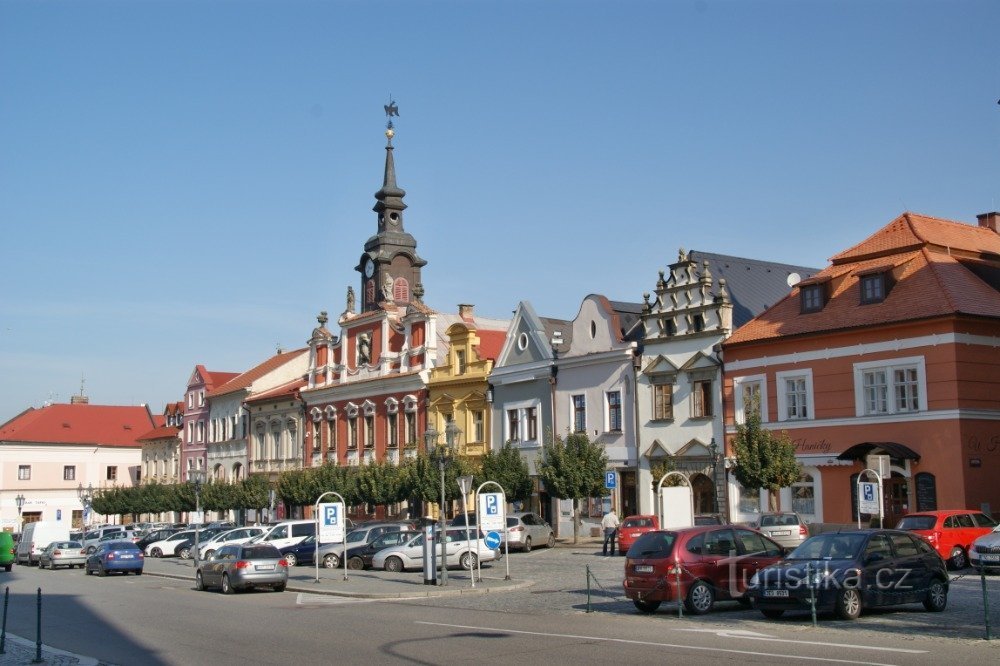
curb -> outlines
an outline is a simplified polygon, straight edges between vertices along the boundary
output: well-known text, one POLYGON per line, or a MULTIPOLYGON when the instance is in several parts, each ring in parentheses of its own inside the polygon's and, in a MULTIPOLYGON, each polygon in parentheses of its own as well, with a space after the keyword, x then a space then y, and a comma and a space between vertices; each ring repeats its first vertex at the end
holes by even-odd
MULTIPOLYGON (((327 589, 323 588, 303 587, 301 583, 288 583, 286 591, 301 593, 351 598, 384 599, 422 597, 444 597, 468 595, 478 595, 502 592, 526 588, 534 585, 536 581, 526 580, 499 587, 489 587, 440 589, 436 586, 419 587, 407 592, 384 592, 380 593, 354 592, 327 589)), ((145 571, 142 575, 180 580, 193 581, 193 577, 145 571)), ((492 579, 484 578, 484 581, 499 579, 492 579)))

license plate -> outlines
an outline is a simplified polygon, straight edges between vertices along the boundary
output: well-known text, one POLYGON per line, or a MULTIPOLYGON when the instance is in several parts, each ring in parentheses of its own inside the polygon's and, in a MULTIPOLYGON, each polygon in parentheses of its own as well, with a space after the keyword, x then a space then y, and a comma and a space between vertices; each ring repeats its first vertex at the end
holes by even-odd
POLYGON ((775 531, 772 531, 770 534, 774 536, 788 536, 792 533, 791 532, 790 530, 779 530, 775 531))
POLYGON ((789 590, 780 589, 778 590, 763 590, 763 596, 767 598, 787 598, 789 595, 789 590))
POLYGON ((129 554, 122 554, 121 556, 120 554, 120 559, 133 559, 134 557, 133 555, 129 554))
POLYGON ((654 567, 651 565, 635 565, 634 568, 635 573, 653 573, 654 567))
POLYGON ((980 558, 984 561, 991 562, 996 562, 1000 561, 1000 554, 980 554, 980 558))
POLYGON ((275 566, 275 565, 271 564, 273 565, 255 565, 255 570, 260 571, 267 571, 274 570, 275 566))

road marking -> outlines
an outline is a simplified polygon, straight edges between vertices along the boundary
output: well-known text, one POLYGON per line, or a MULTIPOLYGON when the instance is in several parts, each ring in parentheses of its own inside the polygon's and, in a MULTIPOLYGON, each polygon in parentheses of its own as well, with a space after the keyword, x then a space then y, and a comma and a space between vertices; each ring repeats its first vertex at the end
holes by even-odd
POLYGON ((742 638, 749 640, 766 640, 770 642, 774 642, 824 646, 842 648, 848 648, 862 650, 866 650, 896 652, 912 654, 923 654, 928 651, 902 648, 893 648, 877 646, 808 641, 776 638, 770 635, 740 630, 722 630, 691 628, 674 628, 675 631, 680 631, 714 633, 721 637, 742 638))
POLYGON ((415 600, 426 600, 430 597, 425 596, 407 597, 371 598, 350 597, 331 595, 304 593, 297 593, 296 605, 333 605, 363 603, 380 602, 393 602, 415 600))
MULTIPOLYGON (((849 664, 866 664, 870 666, 891 666, 884 663, 831 658, 816 657, 778 653, 755 652, 739 649, 732 649, 709 647, 615 638, 608 638, 585 635, 560 634, 499 628, 420 621, 415 621, 415 624, 444 627, 457 629, 537 636, 551 638, 562 638, 589 641, 597 641, 626 644, 683 649, 695 651, 728 653, 730 654, 747 655, 803 661, 812 661, 849 664)), ((884 650, 911 653, 920 651, 902 649, 896 650, 892 648, 880 648, 884 650)), ((840 645, 836 647, 859 647, 863 649, 876 649, 869 646, 855 646, 840 645)), ((800 642, 807 645, 822 645, 817 643, 806 641, 800 642)))

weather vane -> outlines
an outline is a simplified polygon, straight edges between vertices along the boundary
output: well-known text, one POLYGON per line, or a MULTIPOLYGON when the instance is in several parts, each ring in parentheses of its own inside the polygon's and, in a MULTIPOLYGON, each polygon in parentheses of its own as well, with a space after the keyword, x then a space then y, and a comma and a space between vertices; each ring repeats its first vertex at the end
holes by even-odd
POLYGON ((387 137, 390 142, 394 135, 394 126, 392 120, 393 116, 399 117, 398 108, 390 93, 389 104, 383 106, 387 117, 386 134, 387 137))

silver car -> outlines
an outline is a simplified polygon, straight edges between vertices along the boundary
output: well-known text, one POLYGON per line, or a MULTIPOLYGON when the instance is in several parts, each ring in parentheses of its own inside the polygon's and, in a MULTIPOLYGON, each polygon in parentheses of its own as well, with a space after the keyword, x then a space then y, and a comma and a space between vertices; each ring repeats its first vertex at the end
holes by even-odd
MULTIPOLYGON (((459 566, 467 570, 475 568, 478 562, 488 562, 498 559, 499 552, 487 547, 482 537, 477 541, 474 530, 471 536, 471 541, 466 539, 466 528, 448 528, 446 532, 446 562, 449 567, 459 566)), ((401 545, 390 547, 375 553, 372 559, 372 568, 377 570, 382 569, 392 572, 398 572, 407 569, 419 569, 423 567, 423 549, 425 537, 423 532, 415 532, 414 538, 401 545)), ((440 554, 440 544, 435 536, 435 550, 440 554)))
POLYGON ((979 537, 974 540, 969 550, 969 564, 975 568, 981 567, 988 570, 993 570, 1000 569, 1000 524, 992 530, 993 531, 979 537))
POLYGON ((759 531, 785 548, 795 548, 809 537, 808 527, 798 514, 793 512, 762 513, 756 526, 759 531))
POLYGON ((528 553, 536 546, 546 546, 550 548, 555 546, 555 539, 553 529, 540 515, 530 512, 508 513, 506 535, 507 547, 512 550, 521 550, 528 553))
POLYGON ((39 569, 49 568, 53 570, 63 566, 70 568, 76 566, 83 568, 86 562, 87 554, 82 544, 78 541, 60 541, 50 543, 42 552, 39 557, 39 569))
POLYGON ((223 546, 209 559, 202 562, 196 571, 196 589, 203 590, 217 586, 224 594, 231 594, 241 590, 256 587, 269 587, 279 592, 285 591, 288 575, 287 563, 275 547, 268 544, 235 544, 223 546))
MULTIPOLYGON (((346 545, 348 550, 370 543, 382 535, 392 532, 412 531, 412 527, 409 523, 401 522, 373 522, 356 525, 346 536, 346 545)), ((341 567, 344 550, 344 544, 340 542, 321 544, 318 551, 319 562, 326 568, 337 568, 341 567)))

